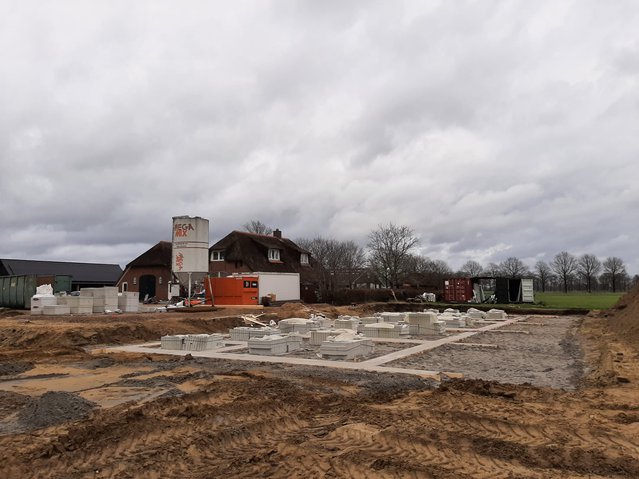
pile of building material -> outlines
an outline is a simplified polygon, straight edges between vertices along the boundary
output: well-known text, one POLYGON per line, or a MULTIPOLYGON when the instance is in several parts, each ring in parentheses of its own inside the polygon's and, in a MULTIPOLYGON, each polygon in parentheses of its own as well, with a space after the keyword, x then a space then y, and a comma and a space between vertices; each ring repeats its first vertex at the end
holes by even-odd
POLYGON ((405 330, 407 335, 409 328, 402 324, 381 322, 379 323, 364 325, 362 328, 362 333, 368 338, 387 338, 396 339, 400 338, 400 334, 405 330))
POLYGON ((135 292, 123 292, 118 294, 117 302, 117 306, 121 311, 126 312, 139 312, 139 293, 135 292))
POLYGON ((188 335, 169 335, 161 337, 161 349, 194 351, 201 351, 215 349, 224 346, 223 336, 219 334, 192 334, 188 335))
POLYGON ((505 320, 507 319, 507 315, 504 310, 494 309, 492 309, 487 312, 486 319, 489 320, 495 320, 500 321, 505 320))
POLYGON ((318 322, 313 319, 297 318, 291 318, 287 319, 280 320, 278 324, 278 328, 281 333, 289 333, 293 332, 303 334, 309 333, 310 331, 315 329, 319 329, 320 326, 318 322))
POLYGON ((45 305, 43 308, 43 313, 41 314, 48 315, 66 315, 70 314, 70 307, 66 305, 59 305, 45 305))
POLYGON ((80 296, 91 297, 93 298, 93 312, 96 313, 112 312, 118 310, 118 291, 117 287, 104 287, 100 288, 83 288, 80 292, 80 296))
POLYGON ((466 316, 458 312, 451 312, 454 310, 446 309, 442 314, 438 315, 438 319, 445 322, 446 327, 453 328, 465 328, 467 324, 466 323, 466 316))
POLYGON ((191 334, 186 337, 184 341, 184 350, 191 351, 202 351, 218 348, 224 346, 223 336, 219 334, 191 334))
POLYGON ((370 317, 364 317, 360 318, 360 323, 365 325, 368 324, 374 324, 378 322, 383 321, 382 320, 381 316, 372 316, 370 317))
POLYGON ((57 298, 53 294, 49 295, 43 294, 35 294, 31 299, 31 311, 30 311, 32 315, 40 315, 44 313, 44 306, 55 306, 57 303, 57 298))
POLYGON ((257 355, 283 355, 302 347, 302 336, 295 334, 286 335, 275 334, 266 336, 250 338, 248 341, 249 353, 257 355))
POLYGON ((426 312, 412 312, 406 314, 406 320, 409 326, 410 333, 413 335, 437 335, 445 333, 447 324, 435 313, 431 311, 426 312))
POLYGON ((76 296, 64 295, 58 297, 58 304, 69 306, 71 314, 93 314, 93 297, 81 296, 76 296))
POLYGON ((254 327, 236 327, 229 330, 230 336, 231 341, 247 341, 252 338, 257 337, 262 337, 264 336, 278 333, 278 330, 270 327, 252 328, 254 327))
POLYGON ((400 322, 406 320, 406 313, 402 312, 383 312, 378 315, 381 319, 377 322, 394 323, 400 322))
POLYGON ((328 359, 347 360, 362 356, 366 356, 372 353, 374 348, 372 339, 362 337, 349 330, 322 342, 320 348, 320 355, 324 358, 328 359))
POLYGON ((314 314, 314 313, 310 315, 310 319, 316 322, 318 326, 319 329, 325 329, 331 327, 333 324, 333 320, 327 318, 322 314, 314 314))
POLYGON ((338 317, 335 321, 335 329, 344 329, 357 330, 359 323, 359 318, 347 316, 343 317, 338 317))
POLYGON ((187 335, 167 335, 161 337, 161 348, 171 350, 183 350, 184 341, 187 335))
POLYGON ((329 337, 335 336, 346 330, 322 329, 318 330, 314 330, 310 332, 310 338, 309 345, 319 346, 324 341, 328 340, 329 337))
POLYGON ((486 313, 475 308, 469 308, 466 313, 468 317, 472 319, 473 320, 481 320, 486 319, 487 315, 486 313))

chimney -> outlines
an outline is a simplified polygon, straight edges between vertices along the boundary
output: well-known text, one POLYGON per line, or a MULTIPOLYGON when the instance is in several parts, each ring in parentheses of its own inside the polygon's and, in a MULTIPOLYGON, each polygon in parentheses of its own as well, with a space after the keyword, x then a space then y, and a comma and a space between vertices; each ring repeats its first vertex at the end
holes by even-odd
POLYGON ((276 228, 273 232, 273 236, 276 238, 280 239, 282 238, 282 234, 281 230, 277 229, 276 228))

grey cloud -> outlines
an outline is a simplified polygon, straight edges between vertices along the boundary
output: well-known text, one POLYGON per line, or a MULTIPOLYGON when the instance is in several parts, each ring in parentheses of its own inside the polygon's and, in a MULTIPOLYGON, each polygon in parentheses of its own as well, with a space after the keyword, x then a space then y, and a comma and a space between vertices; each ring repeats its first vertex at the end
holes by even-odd
POLYGON ((131 4, 60 2, 49 5, 10 2, 0 5, 0 103, 4 108, 0 120, 0 256, 126 263, 160 239, 169 239, 171 215, 192 214, 210 218, 212 242, 254 217, 282 230, 290 237, 329 235, 365 243, 369 230, 389 221, 412 226, 421 239, 420 251, 458 267, 467 260, 499 261, 508 256, 549 259, 560 250, 625 258, 631 272, 639 272, 635 249, 639 228, 631 220, 639 204, 636 157, 639 94, 635 86, 639 9, 634 2, 432 2, 253 2, 229 5, 164 1, 131 4))

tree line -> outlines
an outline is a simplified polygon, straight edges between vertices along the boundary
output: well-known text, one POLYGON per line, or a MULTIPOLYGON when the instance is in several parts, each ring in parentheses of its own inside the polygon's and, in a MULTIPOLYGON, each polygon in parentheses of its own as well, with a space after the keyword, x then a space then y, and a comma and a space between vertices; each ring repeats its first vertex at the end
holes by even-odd
MULTIPOLYGON (((362 247, 350 240, 340 240, 319 236, 312 238, 299 238, 295 240, 298 245, 311 253, 313 272, 321 290, 331 290, 375 285, 384 287, 397 288, 407 285, 419 288, 435 287, 439 289, 444 279, 455 277, 484 277, 533 278, 537 291, 625 291, 639 281, 639 276, 630 277, 623 260, 619 257, 611 256, 601 259, 592 254, 574 255, 566 251, 558 252, 550 262, 538 261, 531 267, 516 257, 509 257, 499 263, 492 262, 484 265, 474 260, 467 261, 458 271, 454 271, 445 261, 431 258, 415 253, 419 241, 410 227, 391 223, 377 227, 369 233, 366 248, 362 247)), ((259 221, 254 220, 244 225, 246 231, 267 235, 273 230, 259 221)))

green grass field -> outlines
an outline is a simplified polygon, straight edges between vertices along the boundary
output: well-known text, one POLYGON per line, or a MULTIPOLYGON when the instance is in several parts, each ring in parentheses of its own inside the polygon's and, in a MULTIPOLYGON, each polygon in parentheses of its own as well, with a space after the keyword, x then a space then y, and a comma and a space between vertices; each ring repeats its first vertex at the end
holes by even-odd
POLYGON ((612 307, 624 293, 598 293, 572 292, 565 293, 557 292, 548 292, 544 293, 535 291, 535 300, 538 305, 549 308, 565 309, 570 308, 597 309, 602 310, 612 307))

